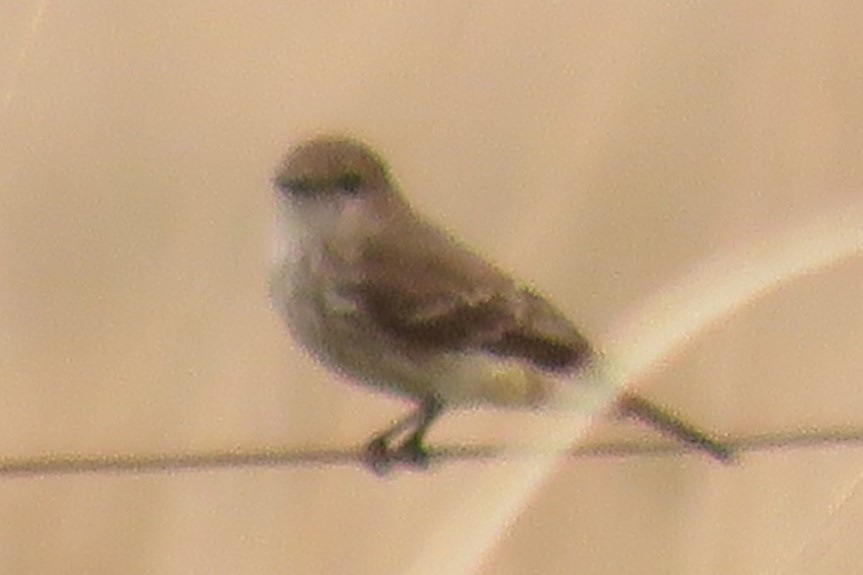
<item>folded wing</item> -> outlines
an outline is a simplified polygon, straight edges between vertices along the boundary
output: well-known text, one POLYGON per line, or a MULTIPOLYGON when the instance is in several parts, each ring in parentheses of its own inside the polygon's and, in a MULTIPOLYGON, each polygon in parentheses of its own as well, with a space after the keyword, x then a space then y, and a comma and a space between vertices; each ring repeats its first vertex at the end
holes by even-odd
POLYGON ((363 251, 362 273, 351 282, 346 294, 374 320, 382 331, 419 350, 482 350, 499 356, 526 359, 545 371, 567 371, 576 369, 588 361, 592 352, 589 343, 568 320, 540 295, 518 286, 503 273, 470 252, 456 245, 435 229, 426 234, 405 234, 406 241, 371 241, 363 251), (418 241, 433 245, 408 245, 404 242, 418 241))

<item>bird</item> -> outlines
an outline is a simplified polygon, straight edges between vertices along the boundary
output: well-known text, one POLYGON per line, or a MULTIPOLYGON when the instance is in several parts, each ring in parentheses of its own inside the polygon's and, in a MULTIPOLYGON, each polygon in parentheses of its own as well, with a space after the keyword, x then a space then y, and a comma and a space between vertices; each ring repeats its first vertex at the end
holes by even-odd
MULTIPOLYGON (((365 143, 351 136, 319 135, 297 143, 282 159, 272 180, 276 198, 275 257, 270 278, 270 297, 295 340, 315 359, 346 378, 406 398, 416 406, 409 414, 365 443, 361 458, 376 473, 385 474, 397 464, 427 469, 431 453, 424 439, 431 425, 445 409, 484 406, 517 409, 542 409, 560 402, 562 397, 577 407, 589 408, 601 381, 585 376, 598 364, 601 355, 579 329, 544 296, 482 257, 414 209, 400 189, 383 157, 365 143)), ((619 415, 639 419, 725 463, 733 457, 732 447, 633 391, 623 391, 614 404, 619 415)))

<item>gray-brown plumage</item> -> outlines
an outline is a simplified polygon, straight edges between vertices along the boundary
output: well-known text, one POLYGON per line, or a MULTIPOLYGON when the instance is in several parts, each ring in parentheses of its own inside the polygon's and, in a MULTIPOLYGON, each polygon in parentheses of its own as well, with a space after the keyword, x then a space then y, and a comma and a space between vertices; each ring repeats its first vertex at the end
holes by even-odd
POLYGON ((362 275, 346 289, 355 302, 365 310, 380 329, 421 352, 482 350, 503 357, 519 358, 532 362, 537 368, 559 371, 576 370, 590 359, 591 351, 587 341, 570 322, 540 297, 526 289, 518 287, 506 276, 479 258, 447 240, 438 241, 438 235, 405 234, 398 237, 385 233, 368 241, 360 255, 362 275))
MULTIPOLYGON (((279 211, 279 249, 271 283, 272 295, 295 337, 323 363, 359 381, 405 395, 420 405, 416 412, 371 442, 366 450, 370 464, 380 472, 397 460, 424 463, 427 455, 422 442, 425 431, 444 406, 486 404, 514 407, 539 407, 552 403, 560 386, 592 386, 579 380, 579 373, 590 365, 594 354, 584 335, 543 297, 521 285, 414 212, 396 188, 383 161, 366 146, 352 139, 325 137, 307 141, 289 153, 275 177, 279 211), (413 431, 394 449, 390 443, 408 429, 413 431)), ((695 443, 722 458, 728 451, 693 428, 684 424, 664 427, 688 442, 695 443)), ((650 411, 654 425, 663 423, 655 415, 657 408, 640 399, 620 404, 633 416, 650 411)))

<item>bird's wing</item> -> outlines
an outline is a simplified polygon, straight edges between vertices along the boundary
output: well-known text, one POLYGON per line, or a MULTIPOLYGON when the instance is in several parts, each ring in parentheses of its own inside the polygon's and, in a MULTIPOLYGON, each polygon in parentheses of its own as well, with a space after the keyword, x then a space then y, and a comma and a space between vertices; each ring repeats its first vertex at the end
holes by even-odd
POLYGON ((372 241, 364 248, 362 271, 349 285, 345 294, 385 333, 419 350, 482 350, 499 356, 523 358, 546 370, 566 370, 575 368, 587 361, 591 353, 589 344, 570 322, 542 297, 524 288, 519 287, 503 273, 440 233, 406 234, 401 241, 372 241))

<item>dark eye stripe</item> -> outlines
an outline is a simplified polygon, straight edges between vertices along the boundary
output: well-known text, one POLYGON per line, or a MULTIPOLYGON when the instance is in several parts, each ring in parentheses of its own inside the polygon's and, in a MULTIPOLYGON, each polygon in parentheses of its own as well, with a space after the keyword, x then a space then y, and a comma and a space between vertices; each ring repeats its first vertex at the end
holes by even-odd
POLYGON ((354 172, 344 172, 335 179, 327 180, 317 180, 306 177, 286 178, 288 177, 278 177, 274 180, 274 184, 281 192, 301 195, 309 195, 327 192, 346 192, 349 194, 356 194, 363 185, 363 180, 361 176, 354 172))
POLYGON ((362 177, 355 172, 343 172, 335 181, 336 186, 350 193, 356 193, 363 184, 362 177))
POLYGON ((306 178, 277 178, 274 183, 278 189, 284 192, 306 194, 314 191, 320 188, 314 181, 306 178))

